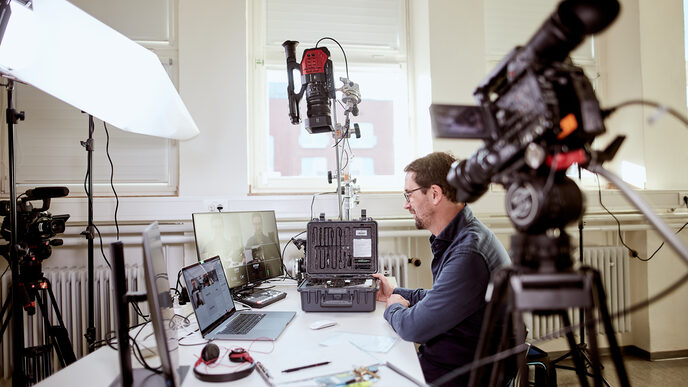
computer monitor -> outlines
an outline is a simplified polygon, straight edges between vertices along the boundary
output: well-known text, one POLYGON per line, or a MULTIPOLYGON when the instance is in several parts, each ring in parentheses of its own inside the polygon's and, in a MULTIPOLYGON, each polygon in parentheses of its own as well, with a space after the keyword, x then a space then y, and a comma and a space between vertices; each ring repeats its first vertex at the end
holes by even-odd
POLYGON ((118 341, 121 373, 110 386, 125 386, 148 387, 152 386, 175 387, 180 385, 190 367, 179 365, 179 347, 174 316, 173 302, 171 296, 166 264, 158 225, 155 221, 143 231, 143 263, 146 281, 146 292, 128 292, 126 281, 124 255, 124 246, 121 241, 111 242, 111 251, 115 308, 116 329, 118 341), (161 375, 142 368, 132 369, 129 341, 129 302, 141 302, 147 300, 162 370, 161 375))
POLYGON ((230 288, 239 289, 254 286, 265 280, 283 275, 283 268, 275 215, 274 211, 222 212, 194 213, 192 216, 198 257, 199 261, 206 260, 219 255, 224 267, 230 288))
POLYGON ((156 340, 157 349, 167 386, 179 386, 181 382, 179 363, 179 343, 177 337, 177 331, 174 319, 175 314, 170 289, 166 260, 164 256, 158 223, 154 222, 143 231, 143 259, 146 283, 148 304, 156 340))

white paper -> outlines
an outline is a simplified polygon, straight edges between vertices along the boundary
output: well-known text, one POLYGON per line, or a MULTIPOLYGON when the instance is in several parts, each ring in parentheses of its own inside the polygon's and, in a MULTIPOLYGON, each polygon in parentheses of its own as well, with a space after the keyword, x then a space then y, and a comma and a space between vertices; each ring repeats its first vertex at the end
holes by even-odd
POLYGON ((389 351, 393 346, 397 342, 398 338, 388 336, 372 335, 353 333, 338 332, 320 343, 321 346, 334 347, 342 345, 346 343, 350 343, 364 352, 378 352, 385 353, 389 351))
POLYGON ((372 239, 356 239, 356 237, 353 241, 353 257, 372 257, 372 239))

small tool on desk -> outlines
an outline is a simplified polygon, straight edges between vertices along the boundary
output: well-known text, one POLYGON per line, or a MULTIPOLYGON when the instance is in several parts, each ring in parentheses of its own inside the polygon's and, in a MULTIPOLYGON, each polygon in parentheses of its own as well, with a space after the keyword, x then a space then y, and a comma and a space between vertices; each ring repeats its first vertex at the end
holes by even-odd
POLYGON ((269 374, 267 370, 261 362, 256 362, 256 368, 259 373, 268 385, 269 386, 274 386, 274 382, 273 384, 271 380, 271 375, 269 374))
POLYGON ((326 362, 321 362, 308 365, 306 365, 298 367, 290 368, 282 371, 283 373, 287 373, 297 371, 304 369, 320 366, 329 364, 331 362, 329 361, 324 361, 326 362))

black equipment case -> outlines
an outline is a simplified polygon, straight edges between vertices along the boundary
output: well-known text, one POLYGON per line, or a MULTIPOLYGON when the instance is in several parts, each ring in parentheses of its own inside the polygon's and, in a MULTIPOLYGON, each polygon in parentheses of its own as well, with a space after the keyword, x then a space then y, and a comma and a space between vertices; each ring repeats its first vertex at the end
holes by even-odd
POLYGON ((305 260, 306 278, 298 287, 301 299, 302 310, 308 312, 359 312, 374 311, 376 306, 377 280, 370 275, 378 271, 378 230, 376 221, 364 217, 357 221, 336 221, 326 220, 322 214, 320 219, 309 222, 307 226, 307 238, 305 260))

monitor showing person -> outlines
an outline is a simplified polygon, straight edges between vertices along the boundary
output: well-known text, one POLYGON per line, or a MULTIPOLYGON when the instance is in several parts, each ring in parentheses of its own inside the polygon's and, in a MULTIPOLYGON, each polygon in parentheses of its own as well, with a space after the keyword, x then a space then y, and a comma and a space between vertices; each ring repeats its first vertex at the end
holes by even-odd
POLYGON ((253 211, 249 212, 231 212, 197 213, 193 214, 194 229, 199 260, 206 260, 214 256, 220 256, 231 288, 257 283, 283 274, 279 241, 274 211, 253 211))

